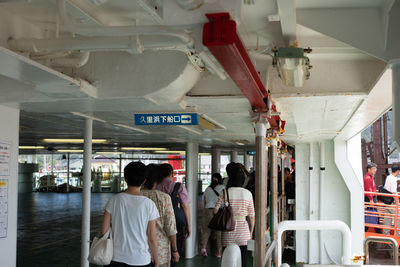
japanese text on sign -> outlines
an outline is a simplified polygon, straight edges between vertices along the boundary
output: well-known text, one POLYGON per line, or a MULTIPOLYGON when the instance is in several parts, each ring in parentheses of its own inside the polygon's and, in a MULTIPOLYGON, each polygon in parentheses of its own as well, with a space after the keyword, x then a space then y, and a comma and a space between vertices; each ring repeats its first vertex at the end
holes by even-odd
POLYGON ((11 150, 11 145, 7 143, 1 142, 0 143, 0 177, 9 175, 10 156, 11 153, 10 148, 11 150))
POLYGON ((4 179, 0 179, 0 238, 3 238, 7 237, 8 223, 8 181, 4 179))
POLYGON ((183 114, 135 114, 135 124, 138 125, 197 125, 198 123, 198 114, 192 113, 187 113, 183 114))

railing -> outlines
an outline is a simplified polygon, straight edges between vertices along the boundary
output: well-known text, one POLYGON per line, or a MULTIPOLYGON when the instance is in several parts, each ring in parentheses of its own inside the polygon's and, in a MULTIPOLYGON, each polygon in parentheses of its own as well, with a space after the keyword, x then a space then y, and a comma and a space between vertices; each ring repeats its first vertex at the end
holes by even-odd
POLYGON ((394 238, 388 237, 377 237, 369 236, 371 237, 367 237, 364 244, 365 258, 365 264, 368 265, 369 265, 370 261, 369 252, 369 243, 375 242, 378 243, 391 243, 393 248, 393 255, 394 265, 399 265, 399 246, 397 242, 394 238))
POLYGON ((399 243, 400 237, 400 232, 399 207, 399 201, 400 195, 396 194, 386 194, 380 193, 366 192, 364 196, 373 196, 376 202, 364 202, 365 212, 365 223, 366 231, 366 235, 371 235, 369 229, 375 229, 374 235, 383 233, 386 237, 394 237, 399 243), (390 197, 394 199, 393 204, 386 204, 380 200, 383 197, 390 197))

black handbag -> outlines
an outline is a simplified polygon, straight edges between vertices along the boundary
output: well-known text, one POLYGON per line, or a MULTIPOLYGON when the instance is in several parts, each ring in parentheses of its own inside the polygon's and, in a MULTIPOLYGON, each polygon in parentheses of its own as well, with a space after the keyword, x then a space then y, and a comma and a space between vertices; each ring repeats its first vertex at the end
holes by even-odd
MULTIPOLYGON (((394 198, 393 197, 385 196, 378 196, 378 200, 382 201, 384 204, 389 205, 393 204, 394 200, 394 198)), ((392 194, 393 193, 389 191, 384 188, 383 185, 379 186, 378 189, 379 193, 390 194, 392 194)))
POLYGON ((209 228, 213 230, 222 231, 233 231, 235 228, 235 221, 234 219, 231 204, 230 206, 229 194, 227 190, 223 190, 223 196, 225 204, 222 208, 220 208, 210 221, 208 225, 209 228), (225 202, 225 191, 227 197, 225 202))

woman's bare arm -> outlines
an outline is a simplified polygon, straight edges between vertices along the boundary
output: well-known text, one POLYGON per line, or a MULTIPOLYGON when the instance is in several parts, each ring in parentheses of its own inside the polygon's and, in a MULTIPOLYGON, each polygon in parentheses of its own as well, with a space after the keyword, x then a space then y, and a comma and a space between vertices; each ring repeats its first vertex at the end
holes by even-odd
POLYGON ((107 232, 111 225, 111 214, 109 212, 105 211, 104 212, 103 219, 102 221, 101 232, 103 235, 107 232))
POLYGON ((154 267, 158 267, 159 266, 158 249, 158 244, 156 234, 156 220, 153 220, 148 223, 147 233, 148 241, 148 242, 151 254, 153 259, 154 265, 154 267))

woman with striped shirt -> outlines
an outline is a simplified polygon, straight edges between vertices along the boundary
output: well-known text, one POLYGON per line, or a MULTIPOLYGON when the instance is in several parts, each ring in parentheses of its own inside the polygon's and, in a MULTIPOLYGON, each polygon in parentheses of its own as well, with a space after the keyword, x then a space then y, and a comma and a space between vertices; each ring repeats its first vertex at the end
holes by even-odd
MULTIPOLYGON (((230 203, 235 221, 235 229, 230 232, 222 232, 222 245, 225 247, 231 244, 235 244, 240 247, 242 260, 242 267, 246 267, 247 255, 247 243, 253 234, 254 226, 254 218, 255 214, 252 194, 249 190, 242 188, 246 176, 242 169, 238 165, 237 163, 232 162, 227 165, 226 170, 228 175, 227 192, 229 196, 230 203), (249 224, 248 224, 245 217, 249 217, 249 224)), ((214 213, 217 213, 218 209, 222 206, 225 201, 223 198, 223 194, 221 194, 216 204, 214 211, 214 213)))

